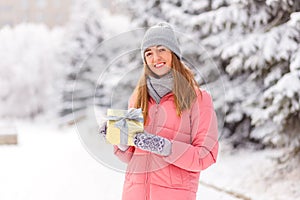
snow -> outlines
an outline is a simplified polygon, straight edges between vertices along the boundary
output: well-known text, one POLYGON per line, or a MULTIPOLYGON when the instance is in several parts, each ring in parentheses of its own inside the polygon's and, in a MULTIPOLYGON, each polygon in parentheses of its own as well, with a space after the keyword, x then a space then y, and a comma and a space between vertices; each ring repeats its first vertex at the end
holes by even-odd
POLYGON ((272 86, 275 82, 281 78, 283 73, 281 68, 276 68, 270 72, 266 77, 264 81, 264 85, 268 86, 268 87, 272 86))
MULTIPOLYGON (((123 173, 109 168, 98 162, 93 157, 82 144, 75 127, 64 127, 58 128, 51 123, 22 121, 15 122, 19 135, 19 144, 11 146, 0 146, 0 156, 1 160, 0 171, 0 200, 36 200, 40 199, 51 200, 69 199, 78 200, 87 199, 91 200, 95 199, 115 200, 121 198, 122 188, 124 177, 123 173)), ((201 173, 200 184, 197 196, 197 199, 225 200, 239 200, 231 194, 242 196, 249 197, 253 200, 268 199, 296 199, 300 194, 299 188, 297 183, 300 177, 299 171, 299 167, 290 169, 281 168, 274 166, 274 158, 280 156, 282 152, 281 150, 275 150, 255 151, 247 150, 235 151, 228 147, 226 142, 222 141, 220 147, 221 151, 217 163, 201 173)))
POLYGON ((283 199, 298 199, 300 193, 298 183, 300 176, 300 172, 297 159, 291 160, 289 162, 290 166, 283 166, 276 164, 276 159, 284 155, 282 149, 268 149, 263 151, 245 150, 234 151, 224 143, 222 143, 221 150, 221 154, 218 161, 218 164, 213 166, 206 171, 201 179, 208 180, 211 184, 215 184, 226 189, 235 191, 235 192, 243 195, 253 200, 276 199, 276 200, 283 199), (219 178, 215 178, 217 174, 219 178))
POLYGON ((295 12, 291 14, 290 18, 291 18, 289 22, 288 21, 288 25, 295 26, 296 27, 298 23, 299 26, 300 16, 300 12, 295 12))
POLYGON ((105 33, 105 38, 109 38, 113 35, 119 34, 121 29, 123 31, 121 32, 129 31, 128 27, 130 26, 129 18, 123 15, 121 15, 117 13, 113 13, 113 14, 108 11, 104 9, 102 11, 102 24, 105 28, 104 35, 105 33))
POLYGON ((19 199, 26 200, 43 199, 47 200, 72 199, 76 200, 89 199, 120 199, 121 192, 122 188, 123 174, 107 168, 102 165, 92 158, 82 146, 74 128, 69 128, 57 129, 46 124, 33 125, 29 123, 18 123, 17 128, 19 132, 19 144, 16 146, 0 146, 1 149, 0 154, 1 159, 0 172, 0 186, 1 190, 0 195, 0 200, 14 200, 19 199))
POLYGON ((291 72, 299 70, 297 71, 300 71, 300 47, 298 47, 298 50, 294 53, 296 54, 292 55, 291 59, 290 70, 291 72))
POLYGON ((23 23, 14 27, 6 26, 0 29, 0 104, 1 102, 0 117, 24 117, 33 116, 42 111, 46 112, 53 109, 59 101, 60 94, 59 90, 62 82, 62 77, 64 70, 63 66, 59 63, 57 52, 60 47, 60 42, 65 29, 62 28, 48 29, 44 24, 37 24, 23 23), (22 103, 19 102, 22 98, 22 103))
POLYGON ((277 84, 271 87, 267 90, 266 90, 264 94, 266 99, 271 100, 273 101, 273 105, 268 107, 266 110, 269 113, 274 116, 275 114, 274 120, 278 122, 279 123, 285 122, 286 116, 287 116, 291 113, 295 113, 300 110, 299 109, 299 101, 297 101, 295 97, 295 99, 292 98, 295 96, 299 96, 300 86, 299 74, 295 71, 286 74, 279 80, 277 84), (281 110, 281 112, 277 113, 276 110, 281 110))
MULTIPOLYGON (((72 41, 77 35, 84 41, 80 43, 71 43, 65 46, 69 54, 74 55, 74 60, 83 58, 99 41, 104 46, 94 54, 95 58, 88 60, 89 66, 98 66, 91 73, 83 75, 84 80, 88 79, 94 84, 97 76, 104 71, 108 78, 98 80, 103 82, 103 98, 93 100, 96 105, 101 99, 102 107, 109 105, 117 107, 127 106, 127 100, 137 75, 136 68, 142 66, 141 60, 132 61, 135 56, 128 53, 128 49, 137 49, 141 31, 136 30, 127 32, 129 28, 133 28, 151 25, 158 21, 165 20, 192 36, 195 44, 205 45, 208 52, 204 54, 196 45, 186 45, 187 53, 194 57, 202 57, 197 61, 206 84, 217 75, 205 73, 205 69, 211 65, 207 61, 211 56, 215 57, 216 64, 226 75, 225 82, 221 81, 226 87, 226 102, 224 102, 223 87, 217 87, 213 95, 216 110, 227 110, 226 122, 238 125, 244 116, 251 117, 253 131, 249 134, 251 139, 259 138, 263 144, 269 144, 280 147, 293 142, 298 148, 300 143, 299 128, 283 124, 292 116, 296 121, 299 116, 300 66, 299 46, 300 12, 292 12, 289 20, 274 25, 272 13, 279 13, 295 1, 266 0, 268 6, 261 6, 259 2, 240 0, 219 0, 212 2, 212 10, 205 10, 210 1, 197 2, 169 0, 154 8, 154 1, 123 1, 132 6, 132 16, 125 16, 98 8, 97 2, 93 1, 86 11, 79 5, 73 29, 74 35, 68 35, 72 41), (108 71, 104 70, 105 59, 114 62, 108 71), (296 133, 290 134, 291 128, 296 133)), ((115 164, 119 164, 116 159, 110 160, 112 150, 108 144, 103 148, 91 128, 85 136, 85 126, 57 128, 53 125, 34 122, 18 122, 17 126, 19 146, 0 146, 0 200, 26 199, 120 199, 124 174, 114 169, 115 164), (111 161, 112 166, 100 162, 104 158, 111 161), (103 150, 108 154, 102 158, 103 150)), ((12 28, 8 26, 0 28, 0 117, 30 117, 43 113, 52 112, 56 114, 61 106, 66 105, 68 109, 72 106, 71 102, 59 103, 61 86, 68 92, 74 91, 69 84, 62 84, 62 77, 68 69, 60 60, 62 37, 68 31, 67 27, 50 30, 43 24, 22 24, 12 28)), ((300 169, 292 164, 288 166, 277 166, 270 157, 278 157, 284 151, 280 149, 275 150, 257 151, 246 150, 234 151, 223 141, 221 145, 221 153, 217 164, 202 173, 198 195, 198 199, 235 199, 230 191, 241 194, 252 199, 296 199, 300 196, 297 184, 300 169)), ((78 83, 79 95, 86 96, 92 92, 90 88, 86 89, 90 82, 78 83)), ((85 101, 73 102, 73 107, 85 107, 85 101)), ((215 82, 201 87, 220 85, 215 82)), ((91 125, 95 127, 97 123, 90 121, 91 125)), ((234 135, 245 134, 238 131, 234 135)), ((228 128, 221 125, 220 130, 228 128)), ((77 118, 81 117, 81 113, 77 113, 77 118)))

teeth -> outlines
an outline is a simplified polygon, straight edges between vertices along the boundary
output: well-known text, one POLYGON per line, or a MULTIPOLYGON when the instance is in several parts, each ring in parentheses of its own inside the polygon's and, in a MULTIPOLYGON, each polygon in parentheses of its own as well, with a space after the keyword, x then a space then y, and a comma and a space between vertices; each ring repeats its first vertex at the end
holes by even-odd
POLYGON ((158 68, 163 66, 165 64, 163 63, 158 63, 160 64, 157 64, 154 66, 158 68))

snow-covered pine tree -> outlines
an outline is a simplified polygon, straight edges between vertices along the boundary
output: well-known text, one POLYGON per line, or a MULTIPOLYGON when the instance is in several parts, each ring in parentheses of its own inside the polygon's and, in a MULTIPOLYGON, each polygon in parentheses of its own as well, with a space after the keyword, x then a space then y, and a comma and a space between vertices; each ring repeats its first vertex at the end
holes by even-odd
POLYGON ((75 0, 71 13, 70 20, 66 29, 64 49, 62 53, 64 57, 64 63, 66 63, 67 73, 66 78, 66 82, 63 89, 63 106, 61 111, 61 115, 69 114, 73 111, 79 111, 86 108, 89 105, 93 104, 93 100, 95 95, 101 96, 101 90, 95 90, 97 75, 94 71, 101 67, 101 64, 103 59, 102 55, 95 54, 94 50, 103 40, 103 30, 101 22, 101 11, 99 3, 95 0, 75 0))
POLYGON ((222 58, 230 61, 226 69, 232 76, 240 76, 236 74, 246 73, 249 74, 249 81, 259 83, 259 98, 254 98, 250 101, 244 101, 245 112, 251 117, 253 127, 251 137, 261 139, 265 142, 273 145, 280 146, 291 144, 291 146, 300 146, 299 132, 300 130, 299 124, 300 114, 300 86, 299 53, 300 33, 299 24, 300 22, 299 13, 293 13, 288 22, 280 24, 264 34, 250 36, 242 42, 224 50, 222 54, 222 58), (251 51, 247 54, 241 54, 244 50, 249 48, 249 46, 255 46, 255 51, 251 51), (239 64, 234 64, 236 59, 240 60, 239 64), (264 130, 263 132, 256 130, 264 130))
POLYGON ((12 27, 7 25, 0 29, 0 105, 0 118, 34 118, 40 115, 46 116, 51 118, 56 115, 59 110, 58 106, 61 100, 60 87, 63 81, 63 67, 57 58, 64 32, 64 29, 60 28, 49 29, 48 27, 42 24, 23 23, 12 27))
MULTIPOLYGON (((298 13, 300 9, 300 2, 296 0, 237 0, 195 1, 189 0, 141 1, 126 4, 129 8, 134 26, 149 26, 163 20, 172 23, 175 27, 193 38, 193 42, 205 47, 208 57, 202 55, 203 51, 199 48, 185 48, 201 67, 201 71, 210 78, 205 84, 214 84, 220 77, 213 74, 214 70, 204 73, 205 69, 212 69, 205 60, 212 58, 222 72, 221 76, 225 86, 226 105, 217 103, 216 108, 219 112, 225 107, 227 114, 222 132, 231 137, 235 146, 248 141, 256 141, 266 145, 276 146, 287 145, 294 140, 293 146, 299 146, 299 127, 294 122, 299 120, 299 89, 297 83, 299 83, 299 40, 299 30, 298 13), (294 82, 293 87, 287 86, 288 82, 294 82)), ((217 96, 216 102, 221 98, 217 96)))

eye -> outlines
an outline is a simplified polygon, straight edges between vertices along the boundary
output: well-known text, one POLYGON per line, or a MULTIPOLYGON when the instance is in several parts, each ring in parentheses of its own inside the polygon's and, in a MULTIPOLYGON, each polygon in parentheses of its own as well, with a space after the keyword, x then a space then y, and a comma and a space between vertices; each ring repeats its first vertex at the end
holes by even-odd
POLYGON ((152 55, 152 53, 150 52, 146 52, 145 55, 145 57, 148 57, 152 55))

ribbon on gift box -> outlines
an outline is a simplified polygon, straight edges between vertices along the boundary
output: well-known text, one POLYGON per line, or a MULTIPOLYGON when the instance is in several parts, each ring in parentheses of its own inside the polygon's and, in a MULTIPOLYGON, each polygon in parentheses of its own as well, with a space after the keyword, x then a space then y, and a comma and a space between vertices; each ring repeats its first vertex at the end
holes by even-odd
POLYGON ((142 114, 142 110, 141 108, 135 109, 137 108, 130 108, 124 116, 108 116, 107 119, 110 120, 116 121, 115 123, 115 127, 119 129, 120 129, 120 143, 123 144, 127 144, 128 140, 128 125, 127 120, 134 120, 143 123, 143 118, 139 116, 143 115, 142 114))

